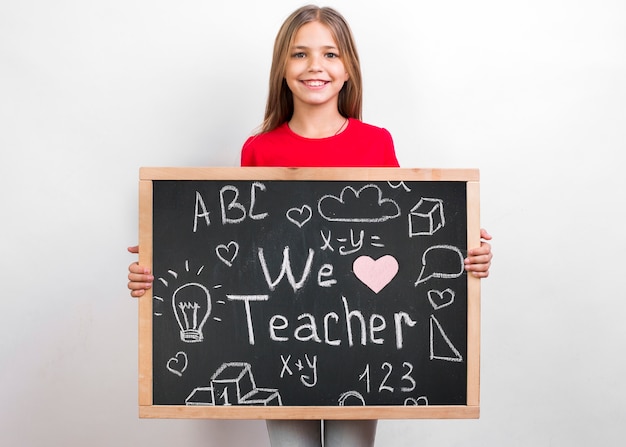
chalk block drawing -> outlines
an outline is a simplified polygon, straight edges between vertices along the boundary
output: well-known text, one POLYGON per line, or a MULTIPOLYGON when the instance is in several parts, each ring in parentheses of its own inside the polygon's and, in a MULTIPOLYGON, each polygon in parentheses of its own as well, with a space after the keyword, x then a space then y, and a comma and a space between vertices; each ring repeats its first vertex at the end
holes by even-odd
POLYGON ((409 222, 409 236, 412 237, 422 235, 432 235, 437 231, 445 226, 445 222, 444 209, 442 200, 433 198, 421 198, 419 202, 411 209, 408 216, 409 222))
POLYGON ((312 210, 308 205, 304 205, 300 208, 292 208, 287 211, 286 216, 289 221, 301 228, 310 220, 312 216, 312 210))
POLYGON ((199 387, 195 388, 185 401, 186 405, 192 406, 243 405, 282 406, 282 400, 278 391, 274 389, 256 387, 250 364, 243 362, 230 362, 222 365, 212 376, 210 386, 199 387))
POLYGON ((353 264, 353 271, 356 277, 373 291, 377 294, 396 276, 399 268, 397 260, 392 255, 385 255, 375 260, 368 256, 361 256, 356 259, 353 264))
POLYGON ((368 184, 357 191, 350 186, 346 186, 342 191, 339 197, 331 195, 326 195, 321 198, 318 203, 318 210, 321 216, 325 219, 332 222, 366 222, 373 223, 386 221, 400 216, 400 207, 393 199, 383 198, 382 193, 379 187, 373 184, 368 184))
POLYGON ((451 305, 454 301, 455 296, 455 292, 449 288, 442 291, 436 290, 432 290, 428 291, 428 298, 434 310, 438 310, 447 306, 451 305))

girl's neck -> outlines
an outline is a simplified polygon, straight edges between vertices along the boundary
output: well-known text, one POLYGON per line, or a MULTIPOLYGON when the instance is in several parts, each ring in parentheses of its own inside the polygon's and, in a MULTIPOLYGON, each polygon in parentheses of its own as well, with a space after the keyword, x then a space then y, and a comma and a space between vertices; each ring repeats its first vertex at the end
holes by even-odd
POLYGON ((348 119, 341 115, 336 108, 332 111, 326 112, 320 110, 316 111, 309 110, 305 112, 301 112, 295 111, 288 123, 290 129, 295 133, 306 138, 310 138, 315 139, 331 137, 340 133, 345 129, 348 123, 348 119))

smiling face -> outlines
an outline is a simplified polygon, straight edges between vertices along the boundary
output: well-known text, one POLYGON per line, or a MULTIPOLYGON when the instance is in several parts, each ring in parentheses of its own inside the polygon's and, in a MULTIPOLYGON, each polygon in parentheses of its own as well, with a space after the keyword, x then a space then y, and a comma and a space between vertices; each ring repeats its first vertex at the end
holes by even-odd
POLYGON ((285 72, 285 79, 289 88, 293 95, 294 109, 311 106, 325 106, 337 108, 339 92, 349 77, 341 57, 338 46, 329 28, 318 21, 313 21, 302 26, 296 33, 287 61, 285 72))

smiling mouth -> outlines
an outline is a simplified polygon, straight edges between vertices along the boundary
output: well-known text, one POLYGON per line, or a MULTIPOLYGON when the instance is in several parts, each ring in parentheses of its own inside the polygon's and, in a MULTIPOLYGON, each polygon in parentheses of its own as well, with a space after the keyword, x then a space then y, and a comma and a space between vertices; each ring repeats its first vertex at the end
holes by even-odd
POLYGON ((308 87, 322 87, 329 83, 329 81, 315 80, 308 80, 310 81, 305 80, 301 82, 308 87))

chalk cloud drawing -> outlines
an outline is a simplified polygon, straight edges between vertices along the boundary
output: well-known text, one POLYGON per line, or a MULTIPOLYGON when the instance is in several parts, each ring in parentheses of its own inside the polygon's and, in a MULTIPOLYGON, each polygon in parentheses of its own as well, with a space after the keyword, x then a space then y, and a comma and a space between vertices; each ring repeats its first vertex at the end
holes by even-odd
POLYGON ((342 191, 339 196, 327 195, 323 196, 318 202, 318 210, 321 216, 325 219, 332 222, 368 222, 370 223, 381 222, 396 218, 400 215, 400 207, 393 199, 383 198, 382 192, 378 186, 373 184, 368 184, 357 191, 350 186, 346 186, 342 191))
POLYGON ((307 205, 303 205, 303 206, 299 208, 295 207, 288 210, 286 214, 287 219, 294 224, 300 228, 302 228, 312 217, 312 212, 311 207, 307 205))
POLYGON ((361 256, 356 259, 353 264, 353 271, 356 277, 368 287, 377 294, 387 285, 389 284, 396 275, 399 268, 397 260, 392 255, 385 255, 375 260, 368 256, 361 256))
POLYGON ((451 279, 459 277, 464 273, 464 261, 462 253, 457 247, 446 245, 436 245, 427 249, 422 256, 422 267, 415 286, 432 278, 436 278, 451 279), (438 270, 432 265, 438 263, 447 266, 438 270))
POLYGON ((364 397, 359 392, 355 391, 348 391, 341 394, 338 400, 339 406, 365 406, 366 404, 364 397))
POLYGON ((180 331, 180 340, 187 343, 203 342, 204 338, 203 333, 203 328, 211 312, 212 305, 209 291, 206 287, 198 283, 187 283, 176 289, 172 296, 172 305, 180 331))
POLYGON ((452 362, 462 362, 463 358, 459 351, 453 344, 443 329, 439 321, 431 314, 430 321, 430 361, 435 359, 452 362))
POLYGON ((168 360, 166 367, 170 372, 181 377, 187 368, 188 364, 188 358, 185 352, 179 351, 176 355, 168 360))
POLYGON ((228 362, 221 365, 212 376, 209 386, 195 388, 185 400, 187 406, 218 406, 241 405, 272 406, 282 406, 282 399, 277 389, 262 388, 256 387, 250 364, 243 362, 228 362))
POLYGON ((409 237, 424 235, 432 235, 445 226, 444 204, 442 200, 434 198, 421 198, 419 202, 411 209, 408 215, 409 227, 409 237))
POLYGON ((231 241, 227 244, 221 244, 217 246, 215 250, 218 258, 225 264, 229 267, 231 267, 234 260, 237 256, 239 251, 239 247, 238 243, 234 241, 231 241))
POLYGON ((455 296, 455 292, 449 288, 442 291, 436 290, 428 290, 428 298, 434 310, 438 310, 447 306, 451 305, 454 301, 455 296))

